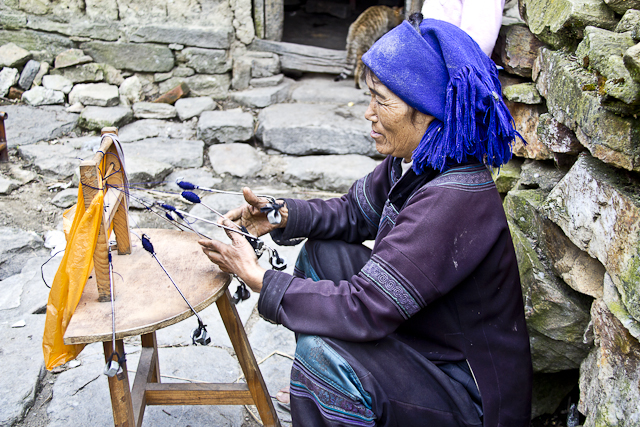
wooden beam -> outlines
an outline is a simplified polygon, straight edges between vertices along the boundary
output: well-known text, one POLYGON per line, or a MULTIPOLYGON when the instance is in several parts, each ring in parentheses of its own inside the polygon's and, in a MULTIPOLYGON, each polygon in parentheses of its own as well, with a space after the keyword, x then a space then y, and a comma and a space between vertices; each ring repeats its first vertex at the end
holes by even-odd
MULTIPOLYGON (((114 424, 115 427, 133 427, 135 424, 133 409, 129 386, 129 382, 126 361, 121 366, 121 372, 112 377, 108 377, 108 381, 111 399, 114 424)), ((112 353, 112 341, 104 341, 103 346, 106 363, 110 360, 109 358, 112 353)), ((120 355, 124 354, 124 345, 122 340, 116 340, 116 350, 120 355)))
POLYGON ((247 384, 239 383, 222 383, 218 384, 204 383, 149 383, 146 387, 146 405, 234 405, 253 404, 254 402, 250 391, 247 384))
POLYGON ((320 73, 339 74, 343 71, 346 65, 346 50, 335 50, 284 42, 255 39, 249 46, 249 50, 275 53, 280 56, 282 70, 287 71, 316 72, 320 73))

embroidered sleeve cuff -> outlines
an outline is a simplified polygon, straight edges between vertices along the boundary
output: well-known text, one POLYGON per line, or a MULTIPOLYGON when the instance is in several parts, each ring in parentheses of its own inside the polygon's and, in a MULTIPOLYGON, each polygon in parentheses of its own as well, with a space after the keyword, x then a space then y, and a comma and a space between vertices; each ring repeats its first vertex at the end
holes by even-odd
POLYGON ((307 237, 308 230, 305 229, 305 225, 310 214, 310 209, 306 201, 294 199, 284 199, 288 210, 288 218, 286 228, 279 228, 271 232, 270 234, 272 238, 278 245, 289 246, 298 244, 302 238, 307 237))
POLYGON ((267 320, 275 323, 279 323, 278 314, 283 296, 294 277, 287 273, 271 270, 267 270, 264 276, 263 284, 258 303, 258 310, 261 316, 262 316, 267 320))

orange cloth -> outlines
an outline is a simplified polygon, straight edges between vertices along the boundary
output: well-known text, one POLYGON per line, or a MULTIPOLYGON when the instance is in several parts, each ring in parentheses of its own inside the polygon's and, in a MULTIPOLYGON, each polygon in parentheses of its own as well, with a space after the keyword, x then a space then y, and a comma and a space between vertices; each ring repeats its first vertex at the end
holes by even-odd
MULTIPOLYGON (((66 249, 52 285, 48 300, 45 326, 43 340, 43 350, 46 368, 50 370, 75 358, 84 349, 84 344, 74 345, 64 345, 63 336, 80 299, 93 266, 93 257, 102 221, 102 215, 104 203, 104 193, 99 190, 86 211, 85 208, 81 184, 78 191, 78 203, 76 207, 73 222, 69 231, 65 230, 67 241, 66 249)), ((70 214, 73 208, 64 213, 70 214)))

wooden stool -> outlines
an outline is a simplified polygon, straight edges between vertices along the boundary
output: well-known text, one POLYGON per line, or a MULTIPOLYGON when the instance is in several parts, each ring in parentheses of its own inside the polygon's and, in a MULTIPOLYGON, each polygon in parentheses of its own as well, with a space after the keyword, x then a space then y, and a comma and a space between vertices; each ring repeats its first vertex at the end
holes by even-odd
POLYGON ((4 120, 8 118, 8 113, 0 111, 0 162, 4 162, 8 161, 8 149, 6 136, 4 120))
MULTIPOLYGON (((116 352, 124 354, 124 337, 141 335, 142 349, 132 390, 130 389, 126 363, 121 364, 121 372, 108 379, 115 426, 141 426, 146 405, 256 405, 264 426, 280 426, 279 420, 241 322, 228 290, 230 276, 222 271, 205 256, 197 242, 197 235, 176 230, 144 229, 138 231, 149 236, 158 257, 196 311, 200 311, 215 301, 245 377, 247 383, 161 383, 157 344, 155 331, 188 318, 193 314, 178 292, 152 256, 144 250, 138 237, 115 233, 118 244, 118 254, 112 256, 114 297, 116 326, 116 352)), ((94 254, 95 272, 87 282, 83 294, 64 336, 65 344, 103 342, 105 360, 109 362, 112 352, 112 330, 111 293, 99 281, 105 278, 97 273, 102 255, 99 246, 94 254)), ((108 136, 93 160, 96 164, 83 163, 85 173, 80 172, 86 198, 86 188, 106 189, 99 171, 95 176, 87 171, 98 169, 103 155, 114 145, 108 136)), ((105 210, 103 217, 113 221, 120 206, 125 206, 124 212, 126 217, 126 199, 119 196, 116 203, 113 194, 108 205, 105 196, 105 210)), ((106 129, 102 132, 114 133, 114 129, 106 129)))

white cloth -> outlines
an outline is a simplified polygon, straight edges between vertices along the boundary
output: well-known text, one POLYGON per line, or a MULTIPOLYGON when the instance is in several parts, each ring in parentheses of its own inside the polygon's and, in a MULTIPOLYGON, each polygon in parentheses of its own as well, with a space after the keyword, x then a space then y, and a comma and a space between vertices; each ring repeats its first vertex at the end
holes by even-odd
POLYGON ((470 35, 487 55, 491 56, 502 22, 503 11, 505 0, 425 0, 421 12, 424 18, 431 18, 445 21, 457 26, 470 35))

